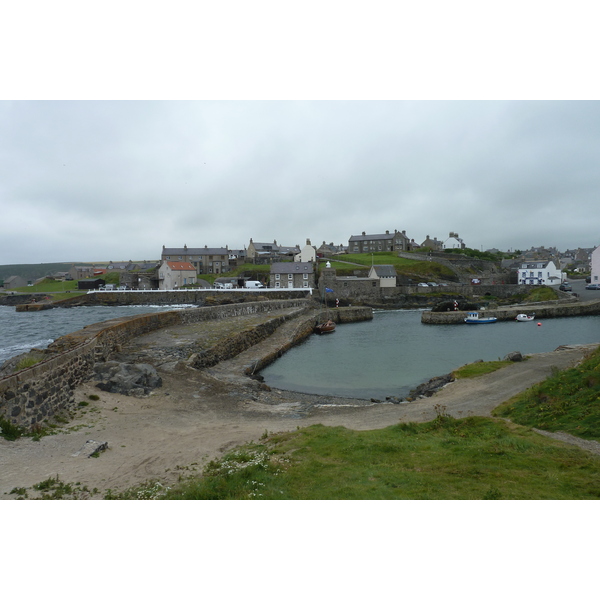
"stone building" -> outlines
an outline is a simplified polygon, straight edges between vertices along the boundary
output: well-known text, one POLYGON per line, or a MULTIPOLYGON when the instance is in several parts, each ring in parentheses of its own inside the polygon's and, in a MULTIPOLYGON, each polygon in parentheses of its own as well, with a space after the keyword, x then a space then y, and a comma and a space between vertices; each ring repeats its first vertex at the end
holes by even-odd
POLYGON ((393 234, 388 231, 383 234, 371 234, 367 235, 364 231, 361 235, 354 235, 349 238, 348 249, 348 253, 392 252, 393 251, 409 251, 411 247, 410 241, 406 235, 406 231, 400 232, 396 229, 393 234))
POLYGON ((161 262, 170 261, 189 262, 194 266, 198 275, 203 274, 216 274, 225 273, 230 270, 230 265, 229 260, 230 252, 228 248, 210 248, 206 246, 203 248, 189 248, 185 244, 183 248, 167 248, 163 245, 161 256, 161 262))
POLYGON ((269 287, 276 288, 315 288, 315 277, 314 262, 278 262, 271 265, 269 287))

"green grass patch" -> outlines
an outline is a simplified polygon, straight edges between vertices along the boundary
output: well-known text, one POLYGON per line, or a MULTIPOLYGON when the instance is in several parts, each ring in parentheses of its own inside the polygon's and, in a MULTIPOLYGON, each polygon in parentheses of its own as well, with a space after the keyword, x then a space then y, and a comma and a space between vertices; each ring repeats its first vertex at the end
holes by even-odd
POLYGON ((490 418, 472 417, 457 420, 445 415, 440 409, 438 417, 429 423, 407 423, 371 431, 354 431, 339 427, 312 426, 290 433, 275 435, 262 443, 245 446, 208 465, 202 477, 184 482, 163 495, 167 499, 512 499, 600 499, 600 459, 537 434, 523 427, 490 418))
MULTIPOLYGON (((389 264, 393 265, 396 271, 397 275, 409 278, 414 278, 417 282, 421 280, 444 279, 455 280, 456 276, 453 271, 444 265, 435 262, 435 260, 430 261, 416 260, 398 257, 394 252, 379 252, 375 253, 351 254, 346 255, 338 261, 331 261, 331 266, 335 268, 338 276, 351 275, 357 270, 363 267, 366 275, 372 264, 389 264), (356 267, 346 263, 355 263, 356 267)), ((324 267, 325 263, 321 261, 320 268, 324 267)))
POLYGON ((34 366, 43 360, 44 356, 26 356, 19 361, 15 366, 15 372, 20 370, 34 366))
POLYGON ((524 299, 525 302, 541 302, 550 301, 558 299, 558 294, 556 290, 550 287, 540 286, 542 287, 537 287, 530 292, 524 299))
POLYGON ((553 376, 521 393, 495 409, 492 414, 508 418, 516 423, 549 431, 563 431, 579 437, 600 441, 600 348, 598 348, 584 361, 576 367, 555 373, 553 376))
POLYGON ((500 361, 491 361, 471 363, 463 366, 454 371, 453 374, 456 379, 469 378, 477 377, 483 375, 493 372, 497 370, 513 364, 512 361, 504 360, 500 361))

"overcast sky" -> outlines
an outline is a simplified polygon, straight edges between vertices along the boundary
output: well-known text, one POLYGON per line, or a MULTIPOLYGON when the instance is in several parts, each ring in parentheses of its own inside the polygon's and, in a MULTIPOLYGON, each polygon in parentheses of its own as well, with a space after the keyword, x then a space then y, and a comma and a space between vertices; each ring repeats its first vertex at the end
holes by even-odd
POLYGON ((428 235, 445 241, 452 230, 471 248, 526 249, 536 244, 562 249, 600 245, 599 213, 600 173, 600 103, 547 101, 158 101, 6 101, 0 103, 0 198, 2 209, 0 264, 70 261, 138 260, 159 258, 162 247, 198 246, 242 248, 254 241, 277 241, 283 245, 330 242, 347 244, 350 235, 403 230, 419 244, 428 235))

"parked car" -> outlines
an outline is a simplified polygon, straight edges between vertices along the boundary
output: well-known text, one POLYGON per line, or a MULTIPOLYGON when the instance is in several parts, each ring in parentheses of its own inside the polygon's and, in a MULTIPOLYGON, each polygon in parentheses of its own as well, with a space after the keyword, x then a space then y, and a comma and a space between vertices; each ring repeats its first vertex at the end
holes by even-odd
POLYGON ((591 284, 591 283, 587 285, 586 284, 585 289, 590 290, 600 290, 600 284, 591 284))
POLYGON ((559 290, 564 291, 572 291, 572 287, 570 283, 564 282, 559 286, 559 290))
POLYGON ((438 287, 438 284, 435 282, 427 282, 427 285, 431 287, 438 287))
POLYGON ((125 285, 119 285, 117 288, 118 291, 124 291, 128 290, 128 287, 125 285))
POLYGON ((425 283, 422 282, 417 284, 418 287, 428 287, 430 286, 426 283, 425 283))
POLYGON ((260 282, 258 281, 250 281, 250 280, 245 282, 245 287, 248 288, 252 288, 256 289, 257 288, 265 288, 266 286, 260 282))

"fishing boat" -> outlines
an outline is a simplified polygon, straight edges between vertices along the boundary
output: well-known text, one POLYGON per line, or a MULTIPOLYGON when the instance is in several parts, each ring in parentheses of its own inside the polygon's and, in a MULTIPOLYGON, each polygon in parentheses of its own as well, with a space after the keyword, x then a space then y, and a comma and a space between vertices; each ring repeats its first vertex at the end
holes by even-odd
POLYGON ((469 312, 467 318, 463 319, 466 324, 484 324, 493 323, 497 321, 497 317, 484 317, 480 316, 478 312, 469 312))
POLYGON ((535 318, 535 313, 531 314, 533 315, 519 314, 517 315, 515 319, 518 322, 524 322, 533 321, 535 318))
POLYGON ((336 326, 334 321, 330 319, 318 324, 314 328, 314 332, 318 334, 331 333, 335 331, 335 326, 336 326))

